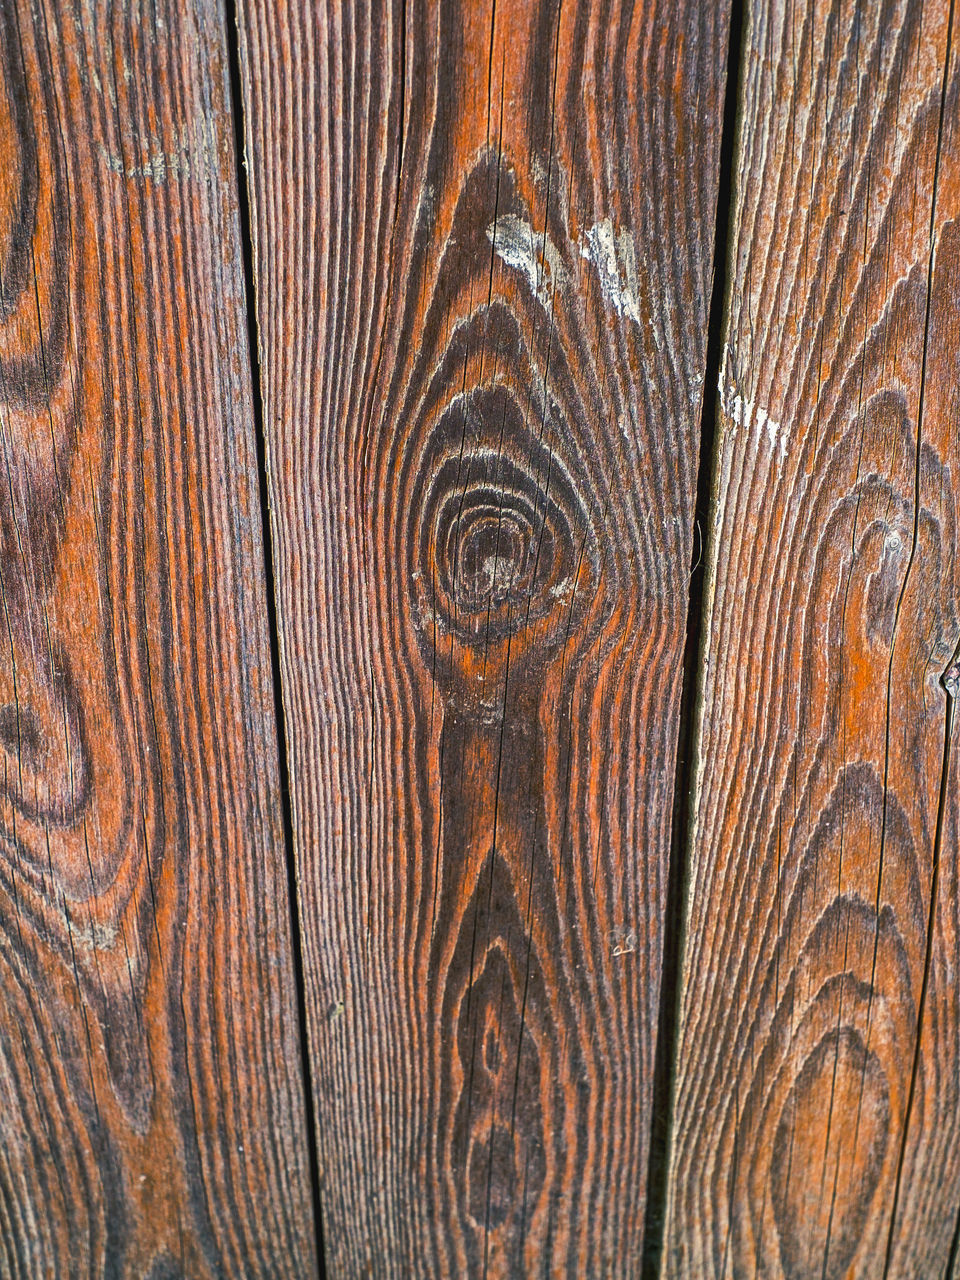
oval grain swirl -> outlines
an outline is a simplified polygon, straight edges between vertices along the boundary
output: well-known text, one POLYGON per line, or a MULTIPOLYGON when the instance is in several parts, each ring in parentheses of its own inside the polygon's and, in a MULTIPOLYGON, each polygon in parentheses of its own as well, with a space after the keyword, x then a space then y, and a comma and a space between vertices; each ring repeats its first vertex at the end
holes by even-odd
MULTIPOLYGON (((464 181, 424 318, 421 344, 398 416, 409 423, 393 487, 386 478, 396 454, 384 452, 373 482, 384 491, 382 544, 398 528, 396 565, 409 564, 408 611, 416 640, 399 638, 435 687, 442 717, 423 704, 420 733, 438 734, 438 838, 435 879, 426 883, 415 949, 429 948, 426 987, 444 992, 438 1037, 430 1047, 439 1083, 435 1175, 460 1167, 468 1174, 456 1214, 438 1220, 438 1271, 532 1271, 560 1252, 567 1225, 557 1211, 560 1189, 583 1177, 584 1158, 560 1143, 559 1134, 589 1125, 589 1097, 585 1086, 556 1088, 557 1076, 576 1082, 597 1070, 580 1046, 579 1025, 600 1021, 591 991, 575 977, 591 953, 563 934, 562 866, 577 857, 574 833, 550 835, 551 751, 565 772, 571 747, 554 728, 575 717, 580 656, 605 647, 614 601, 647 589, 624 571, 626 555, 639 553, 629 507, 618 505, 620 540, 612 538, 608 482, 586 425, 590 420, 559 335, 583 325, 575 300, 558 293, 571 268, 557 252, 537 277, 505 273, 489 283, 486 305, 470 307, 470 285, 490 274, 500 215, 508 226, 531 226, 511 170, 487 153, 464 181), (482 989, 491 948, 503 955, 501 1005, 521 1010, 510 1090, 484 1104, 482 989), (489 588, 478 602, 469 563, 474 510, 497 522, 489 578, 494 585, 501 569, 519 581, 499 595, 489 588), (488 1151, 485 1214, 477 1221, 470 1162, 478 1145, 488 1151), (520 542, 518 563, 508 560, 498 539, 512 517, 520 542), (517 1184, 521 1210, 498 1221, 493 1209, 517 1184), (451 1054, 442 1029, 457 1026, 456 1053, 451 1054), (532 1183, 518 1171, 531 1163, 544 1171, 532 1183), (504 1133, 520 1146, 512 1162, 505 1156, 504 1133)), ((597 384, 580 350, 577 357, 580 385, 597 384)), ((604 928, 586 903, 589 936, 604 928)), ((428 766, 419 787, 431 785, 428 766)), ((383 566, 389 584, 396 570, 383 566)))

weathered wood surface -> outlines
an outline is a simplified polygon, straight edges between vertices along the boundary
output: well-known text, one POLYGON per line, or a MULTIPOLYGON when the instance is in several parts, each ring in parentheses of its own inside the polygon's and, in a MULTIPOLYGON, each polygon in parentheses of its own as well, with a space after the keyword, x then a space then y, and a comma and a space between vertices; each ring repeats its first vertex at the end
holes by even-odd
POLYGON ((750 5, 742 71, 737 199, 721 403, 709 623, 699 743, 698 806, 690 878, 665 1276, 938 1277, 947 1269, 960 1201, 958 782, 955 727, 960 469, 960 149, 956 26, 952 0, 855 4, 847 0, 768 0, 750 5))
POLYGON ((556 3, 285 4, 252 0, 242 6, 241 33, 284 684, 328 1261, 336 1275, 634 1275, 640 1267, 660 962, 715 210, 727 19, 724 5, 556 3))
POLYGON ((265 637, 260 523, 236 215, 236 179, 221 9, 211 2, 104 5, 0 0, 0 967, 0 1275, 30 1280, 50 1276, 304 1276, 314 1264, 268 646, 265 637))

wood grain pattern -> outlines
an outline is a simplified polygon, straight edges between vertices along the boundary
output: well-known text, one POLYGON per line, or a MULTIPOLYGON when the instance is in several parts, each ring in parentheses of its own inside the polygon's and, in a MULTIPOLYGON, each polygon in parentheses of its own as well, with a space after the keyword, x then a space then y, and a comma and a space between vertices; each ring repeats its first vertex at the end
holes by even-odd
POLYGON ((699 740, 698 803, 690 888, 664 1275, 672 1276, 935 1277, 945 1274, 960 1205, 958 1050, 958 782, 954 716, 960 612, 957 547, 960 488, 960 166, 956 19, 952 0, 858 4, 845 0, 760 0, 750 5, 743 65, 735 230, 723 373, 711 579, 712 593, 699 740))
POLYGON ((223 14, 214 2, 98 5, 43 0, 0 1, 0 1275, 33 1280, 41 1276, 304 1276, 314 1264, 268 651, 263 618, 263 568, 236 215, 233 131, 227 101, 223 14))
POLYGON ((250 0, 241 19, 280 621, 328 1261, 340 1275, 636 1275, 642 1246, 651 1084, 712 250, 727 17, 725 6, 692 3, 324 3, 306 7, 250 0))

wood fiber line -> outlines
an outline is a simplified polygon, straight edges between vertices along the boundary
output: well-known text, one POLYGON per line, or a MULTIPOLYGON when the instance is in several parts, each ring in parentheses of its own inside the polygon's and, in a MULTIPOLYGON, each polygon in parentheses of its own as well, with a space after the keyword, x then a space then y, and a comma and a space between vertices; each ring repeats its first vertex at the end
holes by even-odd
POLYGON ((257 488, 222 12, 214 2, 97 5, 47 0, 0 0, 0 1276, 28 1280, 57 1276, 304 1276, 315 1267, 283 854, 257 488))
POLYGON ((328 3, 302 7, 254 0, 242 6, 241 44, 253 198, 265 414, 310 1030, 327 1258, 336 1275, 632 1275, 640 1269, 660 962, 715 214, 727 9, 698 3, 328 3))
POLYGON ((732 266, 720 400, 721 410, 693 854, 690 875, 664 1275, 679 1277, 937 1277, 945 1274, 960 1203, 958 780, 953 705, 957 684, 960 463, 960 152, 956 22, 952 0, 858 4, 848 0, 759 0, 750 6, 743 61, 732 266))

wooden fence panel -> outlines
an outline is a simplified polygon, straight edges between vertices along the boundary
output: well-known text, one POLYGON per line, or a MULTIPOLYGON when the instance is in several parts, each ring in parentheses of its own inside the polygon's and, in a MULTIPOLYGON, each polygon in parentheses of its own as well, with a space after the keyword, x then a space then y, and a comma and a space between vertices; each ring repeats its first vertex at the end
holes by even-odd
POLYGON ((713 243, 728 14, 725 5, 686 0, 636 3, 287 3, 251 0, 241 5, 241 41, 283 681, 303 922, 307 1006, 328 1260, 335 1275, 634 1275, 640 1271, 655 1037, 713 243))
POLYGON ((757 0, 749 6, 742 72, 735 220, 726 328, 700 725, 696 820, 689 888, 665 1273, 670 1276, 943 1276, 950 1255, 960 1194, 958 1130, 958 828, 955 730, 960 464, 960 280, 957 34, 953 0, 859 4, 846 0, 757 0))
POLYGON ((48 1276, 304 1276, 315 1266, 263 578, 259 508, 222 9, 204 0, 116 5, 0 0, 0 1275, 31 1280, 48 1276))

